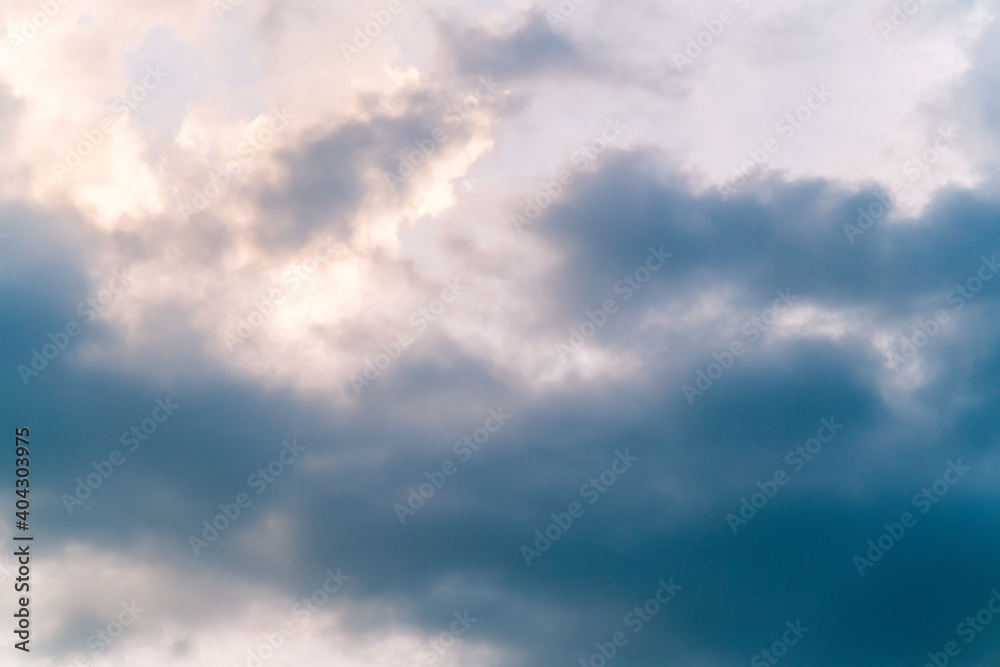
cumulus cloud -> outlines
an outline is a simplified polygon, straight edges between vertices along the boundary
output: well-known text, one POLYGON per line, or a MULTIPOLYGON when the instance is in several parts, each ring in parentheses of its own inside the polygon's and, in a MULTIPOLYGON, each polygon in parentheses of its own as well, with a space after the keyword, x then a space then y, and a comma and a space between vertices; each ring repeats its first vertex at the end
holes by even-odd
MULTIPOLYGON (((8 2, 0 51, 0 268, 6 423, 32 428, 32 660, 43 665, 337 665, 768 664, 766 654, 802 664, 919 665, 954 641, 969 664, 997 653, 989 624, 975 618, 996 587, 993 546, 999 280, 995 157, 994 12, 987 3, 662 3, 400 2, 138 3, 122 6, 8 2)), ((11 556, 0 563, 5 588, 17 573, 11 556)), ((8 644, 4 665, 29 661, 8 644)), ((8 620, 20 605, 8 594, 1 603, 8 620)))

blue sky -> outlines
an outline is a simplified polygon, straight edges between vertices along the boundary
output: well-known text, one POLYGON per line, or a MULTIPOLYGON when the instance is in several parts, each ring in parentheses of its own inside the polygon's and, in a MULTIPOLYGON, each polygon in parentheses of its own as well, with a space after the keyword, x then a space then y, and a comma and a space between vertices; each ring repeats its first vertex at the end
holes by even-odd
MULTIPOLYGON (((997 25, 989 2, 601 2, 325 2, 313 0, 49 3, 12 0, 0 8, 0 352, 4 424, 32 429, 33 637, 30 657, 4 644, 2 665, 458 667, 825 665, 996 667, 1000 648, 998 380, 1000 376, 997 25)), ((0 558, 4 614, 14 613, 13 557, 0 558)), ((14 533, 12 480, 2 527, 14 533)), ((0 462, 13 481, 13 455, 0 462)))

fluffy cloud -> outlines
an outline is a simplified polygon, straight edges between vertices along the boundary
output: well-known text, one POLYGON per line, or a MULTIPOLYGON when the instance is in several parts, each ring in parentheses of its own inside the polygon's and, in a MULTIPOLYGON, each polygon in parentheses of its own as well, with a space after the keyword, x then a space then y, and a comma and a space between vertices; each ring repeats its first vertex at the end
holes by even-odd
POLYGON ((401 2, 342 5, 315 2, 131 4, 7 3, 0 60, 0 223, 5 415, 33 431, 33 650, 41 664, 147 665, 292 664, 384 665, 731 664, 770 652, 796 621, 808 628, 783 659, 812 664, 919 664, 954 639, 968 660, 996 654, 989 626, 965 644, 954 624, 981 609, 994 587, 995 474, 998 264, 993 10, 986 3, 922 4, 908 15, 891 2, 670 4, 401 2), (113 643, 95 641, 133 600, 143 610, 113 643), (270 656, 259 649, 292 616, 294 633, 270 656), (907 510, 917 519, 901 537, 890 532, 907 510), (316 609, 296 619, 293 606, 311 595, 316 609), (942 488, 950 462, 970 469, 942 488), (181 407, 154 420, 158 399, 181 407), (304 452, 289 461, 283 442, 297 442, 304 452), (871 552, 888 530, 894 546, 871 552))

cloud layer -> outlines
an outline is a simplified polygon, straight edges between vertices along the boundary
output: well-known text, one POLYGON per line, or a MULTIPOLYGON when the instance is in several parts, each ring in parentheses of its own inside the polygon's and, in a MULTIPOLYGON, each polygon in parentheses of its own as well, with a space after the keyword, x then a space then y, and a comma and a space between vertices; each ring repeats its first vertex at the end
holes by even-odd
MULTIPOLYGON (((799 2, 646 3, 336 3, 274 0, 267 3, 34 3, 17 0, 3 6, 0 72, 0 291, 5 423, 33 431, 33 665, 70 665, 593 665, 924 665, 953 641, 960 665, 994 665, 999 644, 989 605, 1000 582, 996 561, 998 403, 1000 263, 994 8, 987 3, 799 2)), ((5 587, 16 575, 10 555, 0 565, 5 587)), ((30 660, 7 644, 4 665, 30 660)))

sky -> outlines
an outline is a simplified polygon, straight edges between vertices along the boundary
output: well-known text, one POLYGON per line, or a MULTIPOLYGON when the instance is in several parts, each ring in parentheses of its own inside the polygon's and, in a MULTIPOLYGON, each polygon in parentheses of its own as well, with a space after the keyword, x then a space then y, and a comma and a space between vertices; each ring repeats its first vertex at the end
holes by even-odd
POLYGON ((501 667, 765 667, 996 667, 1000 662, 1000 499, 1000 278, 1000 31, 996 4, 980 0, 746 0, 613 2, 601 0, 173 0, 4 0, 0 8, 0 388, 4 433, 0 574, 4 666, 63 667, 501 667), (20 537, 31 536, 27 591, 18 586, 20 537), (27 450, 29 484, 18 484, 18 445, 27 450), (16 526, 19 499, 31 505, 26 528, 16 526))

